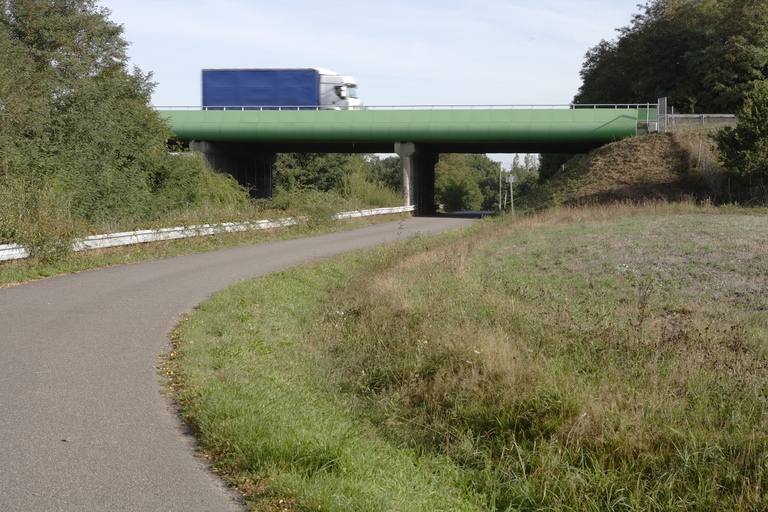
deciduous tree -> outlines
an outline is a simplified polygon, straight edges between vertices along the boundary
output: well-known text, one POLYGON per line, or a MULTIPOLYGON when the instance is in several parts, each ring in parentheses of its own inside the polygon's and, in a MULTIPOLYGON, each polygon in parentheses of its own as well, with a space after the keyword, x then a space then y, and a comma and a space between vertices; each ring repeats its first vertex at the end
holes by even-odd
POLYGON ((151 218, 165 212, 209 202, 245 202, 245 191, 230 179, 212 173, 199 158, 176 156, 168 152, 169 126, 149 104, 153 85, 151 75, 129 69, 122 27, 109 20, 109 12, 90 0, 0 0, 0 243, 20 243, 34 256, 52 260, 67 252, 82 222, 114 220, 131 222, 151 218))
POLYGON ((768 79, 768 3, 762 0, 651 0, 644 5, 628 26, 618 29, 619 36, 613 41, 601 41, 587 52, 581 72, 583 83, 573 101, 580 103, 646 103, 665 96, 669 98, 669 104, 684 112, 733 113, 739 106, 744 93, 752 82, 768 79))
POLYGON ((483 210, 493 210, 498 208, 499 182, 499 175, 500 171, 499 162, 494 161, 484 154, 467 154, 465 157, 465 162, 468 168, 470 179, 476 183, 483 199, 479 208, 483 210))
POLYGON ((471 178, 464 154, 445 154, 440 155, 440 159, 435 168, 435 195, 437 200, 445 205, 446 210, 450 211, 469 210, 479 210, 482 205, 483 197, 477 182, 471 178))

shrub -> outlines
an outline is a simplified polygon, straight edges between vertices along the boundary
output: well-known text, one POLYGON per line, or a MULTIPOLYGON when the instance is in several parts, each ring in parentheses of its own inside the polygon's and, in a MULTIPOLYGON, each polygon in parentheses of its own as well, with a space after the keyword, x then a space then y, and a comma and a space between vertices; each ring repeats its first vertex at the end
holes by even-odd
POLYGON ((742 107, 738 110, 737 115, 739 122, 736 127, 727 126, 718 131, 714 136, 723 165, 734 174, 743 178, 751 185, 764 185, 768 179, 768 80, 762 80, 753 83, 751 89, 745 95, 742 107))

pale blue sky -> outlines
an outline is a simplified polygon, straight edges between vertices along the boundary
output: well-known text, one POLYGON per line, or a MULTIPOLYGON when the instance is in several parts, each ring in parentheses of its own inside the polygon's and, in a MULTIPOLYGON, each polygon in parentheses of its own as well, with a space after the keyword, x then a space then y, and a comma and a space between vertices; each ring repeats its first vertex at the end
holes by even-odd
POLYGON ((585 52, 604 38, 615 38, 615 29, 628 24, 640 0, 440 0, 335 1, 321 0, 101 0, 99 4, 112 10, 111 20, 124 26, 131 61, 145 71, 153 71, 158 84, 153 100, 155 105, 200 105, 200 69, 222 67, 324 67, 356 78, 365 105, 569 103, 580 85, 579 72, 585 52))
POLYGON ((98 3, 112 11, 111 20, 124 26, 131 61, 145 71, 152 71, 158 84, 152 102, 157 106, 201 105, 200 72, 202 68, 323 67, 355 77, 364 105, 478 105, 569 104, 580 85, 579 71, 586 51, 603 39, 614 39, 616 28, 628 25, 641 0, 370 0, 366 1, 290 0, 102 0, 98 3))

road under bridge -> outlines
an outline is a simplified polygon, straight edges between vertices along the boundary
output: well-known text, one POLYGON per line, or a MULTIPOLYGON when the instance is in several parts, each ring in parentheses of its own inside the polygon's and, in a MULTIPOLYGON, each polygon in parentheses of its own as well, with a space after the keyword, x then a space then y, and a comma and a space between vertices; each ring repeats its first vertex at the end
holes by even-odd
POLYGON ((658 104, 639 105, 589 105, 498 107, 385 107, 350 110, 325 110, 302 107, 217 107, 213 109, 161 109, 160 114, 167 119, 178 140, 190 143, 190 147, 203 153, 212 168, 230 174, 242 184, 249 187, 257 197, 270 197, 272 192, 272 165, 280 152, 366 153, 396 153, 400 156, 405 206, 414 206, 417 215, 431 213, 434 202, 434 170, 440 153, 584 153, 608 143, 640 133, 659 130, 658 104))

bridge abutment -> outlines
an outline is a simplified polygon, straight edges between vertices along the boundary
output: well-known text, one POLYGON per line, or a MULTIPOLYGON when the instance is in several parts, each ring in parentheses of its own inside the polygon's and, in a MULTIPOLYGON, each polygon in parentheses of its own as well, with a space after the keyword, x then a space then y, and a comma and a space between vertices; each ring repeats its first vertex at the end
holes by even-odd
POLYGON ((395 151, 400 157, 402 182, 405 206, 415 206, 414 215, 426 215, 434 212, 435 166, 439 159, 439 154, 424 145, 408 142, 395 143, 395 151))
POLYGON ((239 183, 248 189, 251 196, 257 198, 268 198, 272 196, 273 172, 272 167, 278 154, 257 149, 253 144, 232 142, 213 142, 201 141, 190 143, 190 149, 202 153, 208 165, 215 171, 229 174, 239 183))

